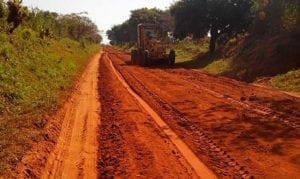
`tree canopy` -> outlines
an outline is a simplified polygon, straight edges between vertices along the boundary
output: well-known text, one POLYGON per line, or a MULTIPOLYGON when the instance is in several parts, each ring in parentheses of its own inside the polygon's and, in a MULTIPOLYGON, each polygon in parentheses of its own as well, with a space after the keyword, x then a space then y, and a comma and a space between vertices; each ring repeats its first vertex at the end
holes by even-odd
POLYGON ((252 35, 273 35, 277 33, 288 32, 299 32, 300 26, 300 0, 235 0, 179 0, 172 4, 170 8, 164 11, 157 9, 150 9, 144 8, 131 11, 131 15, 130 18, 121 24, 113 26, 111 30, 107 31, 108 38, 110 39, 112 44, 131 43, 135 42, 137 34, 136 30, 137 24, 147 22, 151 23, 156 22, 163 24, 167 31, 172 31, 175 38, 182 39, 188 36, 192 37, 194 39, 199 39, 210 35, 210 42, 209 49, 211 53, 215 51, 217 42, 224 42, 240 33, 247 32, 252 35))
POLYGON ((12 26, 9 31, 11 33, 21 24, 24 19, 28 14, 28 12, 27 8, 26 8, 21 5, 22 1, 23 0, 9 0, 7 3, 8 9, 8 13, 7 22, 12 24, 12 26))
POLYGON ((136 42, 137 31, 136 28, 139 23, 152 23, 156 22, 162 24, 167 31, 173 31, 174 36, 177 38, 182 39, 191 34, 196 39, 204 37, 210 32, 211 37, 210 44, 210 50, 212 53, 215 49, 215 44, 219 37, 223 36, 224 38, 228 38, 241 32, 245 32, 253 20, 254 14, 254 0, 181 0, 174 3, 168 10, 164 11, 157 9, 151 9, 143 8, 132 11, 129 19, 123 23, 115 26, 107 32, 108 38, 110 39, 112 44, 128 42, 136 42))
POLYGON ((113 26, 112 29, 107 31, 107 35, 109 39, 110 39, 112 44, 121 43, 132 43, 136 41, 137 37, 137 25, 141 23, 158 23, 162 25, 167 30, 172 30, 173 26, 173 20, 168 11, 164 11, 154 8, 150 9, 146 8, 140 8, 142 9, 138 9, 131 11, 131 13, 130 18, 123 23, 118 25, 113 26))
POLYGON ((63 15, 53 12, 45 11, 37 9, 37 8, 29 10, 25 7, 22 6, 22 0, 10 0, 5 3, 3 0, 0 0, 0 31, 6 31, 9 33, 13 33, 14 30, 20 26, 31 29, 38 33, 39 37, 43 39, 47 37, 52 38, 69 38, 78 41, 94 43, 99 43, 103 40, 96 25, 87 17, 85 12, 81 13, 76 13, 63 15))
POLYGON ((50 35, 58 38, 67 37, 74 40, 81 41, 88 41, 97 43, 101 42, 102 38, 99 33, 97 26, 87 17, 81 14, 83 13, 75 14, 59 15, 59 14, 47 11, 42 11, 38 9, 34 9, 29 15, 28 19, 25 24, 29 26, 33 29, 39 32, 41 37, 48 36, 50 35))
POLYGON ((171 13, 175 19, 175 29, 174 33, 175 37, 179 38, 183 38, 190 34, 196 38, 205 37, 209 31, 211 37, 210 41, 210 51, 213 52, 215 51, 215 46, 216 42, 220 36, 232 36, 238 33, 246 31, 252 21, 254 13, 252 9, 254 2, 253 0, 182 0, 177 2, 171 6, 171 13))
POLYGON ((265 35, 267 34, 272 35, 280 33, 285 32, 299 31, 300 27, 300 0, 287 0, 283 1, 277 0, 256 0, 257 11, 256 15, 251 32, 252 34, 257 35, 265 35))
POLYGON ((4 6, 4 5, 3 1, 0 1, 0 18, 3 18, 5 12, 3 11, 5 11, 4 6))

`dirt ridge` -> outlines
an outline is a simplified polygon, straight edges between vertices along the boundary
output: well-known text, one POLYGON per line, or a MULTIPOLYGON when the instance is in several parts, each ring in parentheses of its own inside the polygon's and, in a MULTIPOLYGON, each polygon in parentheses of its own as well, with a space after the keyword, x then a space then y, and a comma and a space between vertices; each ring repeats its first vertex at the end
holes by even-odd
POLYGON ((101 116, 102 122, 101 128, 99 161, 100 177, 104 178, 117 177, 134 178, 138 177, 147 178, 161 178, 165 177, 176 178, 198 178, 196 174, 180 153, 163 132, 161 128, 154 122, 151 116, 126 89, 121 83, 113 71, 106 54, 101 61, 100 70, 101 77, 100 84, 100 92, 102 108, 101 116))

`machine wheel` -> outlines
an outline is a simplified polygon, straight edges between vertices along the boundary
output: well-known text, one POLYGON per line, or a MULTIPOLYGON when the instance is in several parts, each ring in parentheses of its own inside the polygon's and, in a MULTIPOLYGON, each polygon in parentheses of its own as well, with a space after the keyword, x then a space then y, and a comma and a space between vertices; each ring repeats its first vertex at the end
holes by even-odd
POLYGON ((149 55, 147 51, 143 51, 145 52, 141 53, 141 59, 140 57, 141 62, 141 66, 148 66, 149 64, 149 55))
POLYGON ((137 50, 132 50, 131 53, 131 64, 135 65, 136 63, 137 65, 138 58, 138 54, 137 50))
POLYGON ((175 50, 172 49, 169 54, 169 60, 168 58, 169 65, 172 65, 172 67, 175 63, 176 53, 175 55, 175 50))

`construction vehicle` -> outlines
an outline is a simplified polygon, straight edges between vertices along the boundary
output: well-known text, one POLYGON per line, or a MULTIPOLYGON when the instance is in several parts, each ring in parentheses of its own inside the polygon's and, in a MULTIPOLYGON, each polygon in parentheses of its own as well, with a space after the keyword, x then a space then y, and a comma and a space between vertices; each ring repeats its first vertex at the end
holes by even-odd
POLYGON ((166 45, 163 41, 166 36, 166 34, 161 26, 157 24, 142 23, 138 25, 137 30, 138 37, 137 38, 137 46, 138 48, 131 51, 131 63, 135 65, 147 66, 153 64, 155 61, 161 63, 166 63, 169 65, 174 65, 175 61, 175 52, 172 48, 167 54, 167 49, 166 45))

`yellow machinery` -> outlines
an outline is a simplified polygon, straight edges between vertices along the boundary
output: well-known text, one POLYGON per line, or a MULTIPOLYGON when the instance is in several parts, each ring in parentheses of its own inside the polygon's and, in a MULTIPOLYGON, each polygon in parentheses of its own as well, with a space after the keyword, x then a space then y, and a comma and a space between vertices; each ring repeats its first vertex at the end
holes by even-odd
POLYGON ((157 24, 148 24, 142 23, 144 24, 139 24, 137 28, 138 36, 138 48, 134 50, 132 50, 131 55, 131 63, 134 64, 145 66, 151 65, 154 61, 158 61, 165 62, 169 65, 174 65, 175 61, 175 51, 171 49, 169 53, 166 52, 166 46, 163 42, 166 33, 164 33, 163 28, 157 24))

